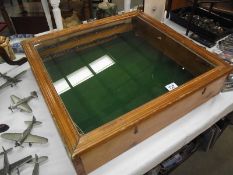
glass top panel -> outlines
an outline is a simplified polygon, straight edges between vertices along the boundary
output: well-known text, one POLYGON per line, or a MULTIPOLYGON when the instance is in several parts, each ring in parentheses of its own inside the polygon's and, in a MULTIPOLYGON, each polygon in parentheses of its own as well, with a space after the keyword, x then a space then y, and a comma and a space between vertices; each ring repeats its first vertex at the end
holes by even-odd
MULTIPOLYGON (((132 31, 127 33, 119 34, 115 38, 101 44, 83 49, 74 48, 64 52, 57 54, 46 56, 41 55, 45 66, 54 84, 56 91, 60 96, 74 122, 81 132, 86 133, 105 124, 134 109, 168 92, 166 86, 170 84, 179 86, 194 78, 195 76, 161 52, 153 47, 145 41, 136 36, 132 31)), ((44 49, 41 45, 38 52, 44 49)))

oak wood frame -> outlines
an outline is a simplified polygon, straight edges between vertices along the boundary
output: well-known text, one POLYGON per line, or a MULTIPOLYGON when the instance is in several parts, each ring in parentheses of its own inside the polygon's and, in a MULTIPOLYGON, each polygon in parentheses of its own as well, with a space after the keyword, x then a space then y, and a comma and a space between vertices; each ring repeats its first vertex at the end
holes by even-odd
MULTIPOLYGON (((92 171, 145 139, 165 127, 221 91, 222 86, 225 79, 232 69, 229 65, 218 59, 215 55, 208 52, 203 48, 195 44, 183 36, 177 33, 165 25, 158 22, 141 12, 132 12, 119 16, 111 17, 57 32, 31 39, 23 42, 23 46, 33 72, 54 120, 57 126, 69 154, 72 159, 78 173, 85 174, 92 171), (166 43, 169 38, 180 46, 184 47, 191 52, 196 52, 192 59, 197 59, 198 56, 203 58, 208 62, 216 66, 214 68, 186 83, 178 88, 159 97, 131 111, 108 123, 82 136, 75 127, 68 112, 65 107, 55 89, 50 79, 40 56, 34 46, 39 43, 49 41, 50 39, 57 38, 83 31, 90 30, 114 23, 124 21, 129 19, 136 19, 141 24, 143 22, 156 31, 160 31, 161 36, 153 33, 148 37, 144 34, 147 32, 139 28, 135 27, 136 32, 143 37, 147 39, 153 46, 153 40, 159 40, 166 43)), ((172 57, 176 57, 172 51, 165 47, 158 48, 163 51, 168 51, 168 55, 172 57)), ((187 60, 183 62, 178 60, 177 62, 184 64, 185 67, 192 69, 192 67, 187 60)), ((197 62, 193 69, 193 71, 198 64, 197 62)), ((171 44, 174 49, 178 48, 171 44)), ((182 55, 180 52, 178 55, 182 55)))

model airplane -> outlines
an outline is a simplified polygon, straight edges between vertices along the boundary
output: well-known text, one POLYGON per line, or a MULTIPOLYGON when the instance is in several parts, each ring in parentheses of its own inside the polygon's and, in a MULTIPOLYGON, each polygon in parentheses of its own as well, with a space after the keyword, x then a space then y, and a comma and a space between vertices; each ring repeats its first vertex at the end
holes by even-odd
POLYGON ((30 145, 31 147, 32 143, 37 143, 44 144, 48 142, 48 139, 40 136, 30 134, 32 129, 34 125, 39 125, 42 123, 38 121, 36 121, 36 117, 35 119, 34 115, 32 121, 25 121, 26 124, 30 124, 29 125, 26 130, 23 131, 23 133, 5 133, 0 136, 3 138, 9 140, 15 141, 15 147, 20 146, 22 146, 23 143, 29 143, 29 147, 30 145))
POLYGON ((21 72, 20 73, 13 77, 8 76, 5 74, 0 73, 0 77, 1 77, 6 80, 6 82, 0 86, 0 89, 2 89, 8 86, 14 87, 13 86, 17 85, 17 83, 18 83, 23 80, 18 79, 21 78, 19 77, 26 73, 26 70, 21 72))
POLYGON ((39 155, 35 154, 35 158, 34 158, 29 162, 27 163, 34 163, 34 168, 32 174, 33 175, 39 175, 39 164, 47 160, 49 158, 47 156, 43 156, 39 157, 37 156, 39 155))
POLYGON ((8 158, 7 153, 3 147, 2 146, 3 150, 4 158, 4 162, 3 169, 0 170, 0 175, 11 175, 11 173, 15 170, 17 170, 17 174, 19 175, 20 174, 19 169, 19 167, 23 166, 26 163, 32 159, 32 156, 28 156, 17 161, 11 164, 9 162, 8 158))
POLYGON ((26 97, 22 99, 14 95, 12 95, 10 96, 13 103, 13 105, 11 105, 7 108, 9 109, 13 112, 14 109, 20 109, 21 113, 23 111, 30 113, 32 112, 32 110, 28 104, 27 104, 31 99, 39 97, 38 96, 36 91, 32 91, 30 96, 26 97))

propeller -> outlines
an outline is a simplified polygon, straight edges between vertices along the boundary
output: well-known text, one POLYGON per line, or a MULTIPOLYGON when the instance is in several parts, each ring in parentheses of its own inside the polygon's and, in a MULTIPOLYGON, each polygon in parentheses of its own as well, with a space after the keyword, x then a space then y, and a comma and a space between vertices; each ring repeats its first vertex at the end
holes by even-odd
POLYGON ((22 146, 17 140, 15 143, 15 147, 21 146, 19 147, 24 148, 24 146, 22 146))
POLYGON ((10 112, 13 112, 13 110, 12 106, 9 106, 8 109, 12 111, 10 112))

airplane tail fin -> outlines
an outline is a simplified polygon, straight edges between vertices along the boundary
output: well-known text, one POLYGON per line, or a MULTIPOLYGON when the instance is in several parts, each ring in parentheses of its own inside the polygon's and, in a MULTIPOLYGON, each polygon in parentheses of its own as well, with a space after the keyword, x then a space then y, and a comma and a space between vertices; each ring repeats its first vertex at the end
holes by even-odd
POLYGON ((33 123, 34 127, 35 126, 42 124, 42 122, 36 120, 35 116, 34 115, 32 121, 24 121, 26 122, 24 123, 29 125, 33 123))
POLYGON ((6 152, 5 148, 2 146, 3 152, 6 152))
POLYGON ((33 98, 38 98, 38 95, 36 91, 32 91, 31 94, 31 96, 35 97, 33 98))
POLYGON ((2 146, 4 158, 4 170, 3 174, 5 172, 7 175, 7 171, 6 170, 8 169, 7 166, 9 163, 8 157, 7 154, 7 150, 4 150, 6 149, 2 146))
POLYGON ((33 121, 24 121, 25 124, 29 125, 33 123, 33 125, 37 126, 43 123, 39 121, 31 122, 33 121))
POLYGON ((14 149, 12 148, 8 148, 10 149, 5 150, 3 146, 3 152, 0 153, 0 156, 4 154, 4 152, 8 153, 14 149))

